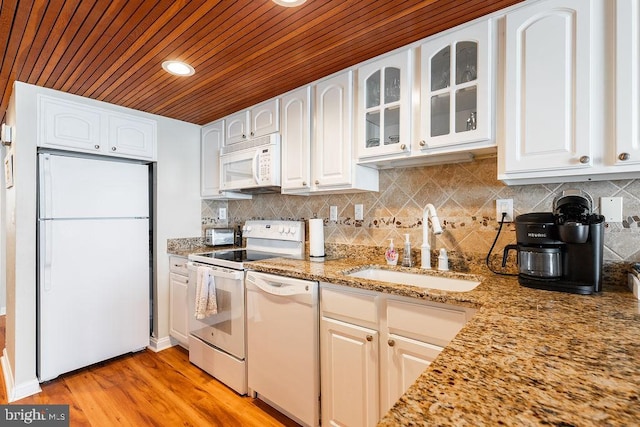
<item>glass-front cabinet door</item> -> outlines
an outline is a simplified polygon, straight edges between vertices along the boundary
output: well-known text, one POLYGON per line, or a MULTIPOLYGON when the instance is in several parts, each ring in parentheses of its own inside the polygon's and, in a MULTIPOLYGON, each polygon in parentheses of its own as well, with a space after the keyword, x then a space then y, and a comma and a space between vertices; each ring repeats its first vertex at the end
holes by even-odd
POLYGON ((410 69, 412 50, 407 50, 365 65, 358 69, 358 159, 383 156, 408 154, 410 149, 410 114, 411 76, 410 69))
POLYGON ((490 140, 492 133, 492 54, 491 20, 486 20, 424 43, 421 47, 421 95, 419 148, 424 151, 445 146, 490 140))

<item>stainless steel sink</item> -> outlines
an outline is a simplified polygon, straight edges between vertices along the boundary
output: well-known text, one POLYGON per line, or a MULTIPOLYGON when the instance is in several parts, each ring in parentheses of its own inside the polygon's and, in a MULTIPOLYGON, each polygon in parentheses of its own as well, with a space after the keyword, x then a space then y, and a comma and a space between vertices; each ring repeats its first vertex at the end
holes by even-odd
POLYGON ((473 278, 468 279, 444 277, 417 273, 371 268, 361 270, 347 274, 347 276, 379 281, 395 284, 408 285, 424 288, 458 292, 467 292, 476 288, 481 282, 473 278))

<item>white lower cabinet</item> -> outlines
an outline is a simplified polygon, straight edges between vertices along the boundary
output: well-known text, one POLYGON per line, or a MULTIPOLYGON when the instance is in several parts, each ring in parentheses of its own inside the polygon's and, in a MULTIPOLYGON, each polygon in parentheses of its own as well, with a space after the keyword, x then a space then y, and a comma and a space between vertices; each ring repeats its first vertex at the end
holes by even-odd
POLYGON ((176 256, 170 256, 170 278, 169 282, 170 290, 170 305, 169 328, 170 336, 174 339, 182 346, 188 349, 188 299, 187 295, 188 287, 188 281, 187 258, 176 256))
POLYGON ((379 334, 375 330, 336 320, 323 316, 321 320, 322 401, 323 425, 330 426, 371 426, 376 424, 379 418, 378 402, 379 386, 379 334))
POLYGON ((320 310, 321 314, 321 368, 322 414, 323 426, 375 426, 379 420, 408 389, 475 313, 474 309, 447 305, 368 291, 356 290, 321 282, 320 310))
POLYGON ((426 369, 429 365, 438 355, 442 351, 442 347, 437 346, 408 338, 399 335, 389 334, 386 343, 381 344, 386 347, 386 360, 388 364, 388 381, 382 395, 382 407, 388 411, 393 405, 426 369))

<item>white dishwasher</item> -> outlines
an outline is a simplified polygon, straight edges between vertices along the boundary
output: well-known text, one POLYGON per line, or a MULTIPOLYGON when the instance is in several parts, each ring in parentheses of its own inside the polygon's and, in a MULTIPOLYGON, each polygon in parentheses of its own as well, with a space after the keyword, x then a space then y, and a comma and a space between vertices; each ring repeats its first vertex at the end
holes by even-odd
POLYGON ((319 402, 320 396, 318 282, 297 279, 252 271, 248 271, 246 276, 247 310, 247 348, 248 386, 250 395, 259 398, 296 421, 308 426, 318 427, 320 414, 319 402))

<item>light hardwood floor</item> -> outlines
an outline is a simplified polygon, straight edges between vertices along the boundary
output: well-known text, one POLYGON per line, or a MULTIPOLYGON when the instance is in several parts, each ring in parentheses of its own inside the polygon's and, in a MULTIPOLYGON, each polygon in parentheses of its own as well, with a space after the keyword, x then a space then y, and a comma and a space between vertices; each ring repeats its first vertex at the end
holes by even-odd
MULTIPOLYGON (((64 375, 41 385, 43 392, 12 403, 17 404, 70 404, 70 426, 110 426, 114 425, 151 426, 298 426, 294 422, 256 399, 240 396, 189 362, 187 351, 178 346, 156 353, 149 350, 124 356, 64 375)), ((0 316, 0 342, 4 349, 5 333, 5 316, 0 316)), ((7 404, 7 396, 3 385, 0 389, 0 403, 7 404)))

